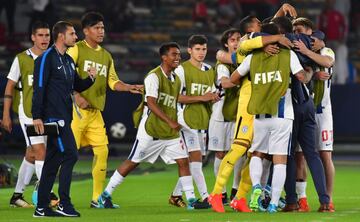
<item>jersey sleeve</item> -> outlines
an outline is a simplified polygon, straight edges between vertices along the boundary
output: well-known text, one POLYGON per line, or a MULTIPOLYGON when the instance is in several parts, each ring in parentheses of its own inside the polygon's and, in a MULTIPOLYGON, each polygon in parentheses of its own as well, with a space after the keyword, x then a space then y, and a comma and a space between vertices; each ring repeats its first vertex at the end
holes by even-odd
POLYGON ((120 81, 117 74, 115 70, 114 62, 112 58, 111 59, 111 63, 109 69, 109 73, 108 84, 111 90, 114 90, 115 86, 116 83, 120 81))
POLYGON ((21 75, 20 70, 18 57, 16 55, 15 59, 14 59, 12 64, 8 75, 7 78, 15 82, 18 82, 20 78, 21 75))
POLYGON ((320 54, 324 56, 328 56, 331 57, 335 62, 335 55, 334 51, 330 48, 325 47, 320 50, 320 54))
POLYGON ((159 81, 157 75, 155 73, 151 73, 144 79, 145 95, 145 101, 147 101, 147 97, 149 96, 151 97, 158 98, 159 81))
POLYGON ((237 64, 241 64, 247 55, 248 54, 255 49, 262 48, 263 46, 262 40, 262 36, 257 36, 257 37, 250 39, 243 40, 240 44, 238 49, 236 53, 236 62, 237 64))
POLYGON ((252 56, 252 54, 248 54, 250 55, 246 56, 242 63, 241 63, 237 69, 237 70, 240 74, 240 76, 244 76, 250 71, 250 67, 252 56))
POLYGON ((75 46, 68 48, 67 53, 67 54, 71 56, 76 65, 77 65, 77 63, 79 51, 77 44, 75 44, 75 46))
POLYGON ((294 51, 290 50, 290 66, 292 74, 295 74, 303 70, 303 68, 297 56, 294 51))
POLYGON ((230 77, 231 74, 228 68, 224 65, 223 64, 219 64, 217 67, 217 79, 216 84, 219 85, 221 81, 221 78, 224 77, 230 77))
POLYGON ((184 69, 181 65, 179 66, 174 70, 175 74, 179 77, 181 85, 180 90, 180 92, 178 93, 183 94, 184 94, 185 90, 186 92, 185 83, 185 78, 184 69))

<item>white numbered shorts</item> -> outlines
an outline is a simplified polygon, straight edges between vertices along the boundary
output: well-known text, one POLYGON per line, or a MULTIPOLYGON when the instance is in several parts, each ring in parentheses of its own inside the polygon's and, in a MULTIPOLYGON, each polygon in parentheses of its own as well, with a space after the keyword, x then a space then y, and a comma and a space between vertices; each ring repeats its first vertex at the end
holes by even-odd
POLYGON ((254 121, 254 136, 253 143, 249 151, 252 152, 256 151, 267 154, 274 155, 287 155, 291 147, 291 136, 292 130, 293 120, 289 119, 279 118, 256 118, 254 121))
POLYGON ((234 134, 235 122, 228 122, 218 121, 210 119, 209 126, 209 140, 208 147, 210 151, 228 151, 230 148, 234 138, 234 134))
POLYGON ((175 139, 166 140, 154 138, 147 134, 145 130, 144 123, 146 121, 141 121, 137 135, 136 139, 133 146, 128 159, 136 163, 145 162, 154 163, 157 159, 160 156, 166 164, 172 164, 176 163, 175 160, 185 158, 189 158, 185 147, 182 146, 180 137, 175 139))
POLYGON ((22 104, 20 104, 19 107, 19 120, 23 133, 26 143, 27 147, 31 147, 31 145, 41 144, 42 143, 46 145, 47 140, 47 136, 34 136, 28 137, 26 132, 26 128, 25 125, 33 124, 33 119, 27 117, 24 112, 22 104))

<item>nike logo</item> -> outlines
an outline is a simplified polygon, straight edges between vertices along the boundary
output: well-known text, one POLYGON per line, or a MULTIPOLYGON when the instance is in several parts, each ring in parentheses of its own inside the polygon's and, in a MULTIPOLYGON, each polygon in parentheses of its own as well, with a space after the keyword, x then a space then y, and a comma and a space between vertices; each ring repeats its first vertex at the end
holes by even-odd
POLYGON ((329 143, 325 144, 325 146, 330 146, 331 144, 332 143, 329 143))
MULTIPOLYGON (((42 216, 46 215, 45 214, 44 212, 41 212, 37 210, 36 209, 36 213, 42 216)), ((39 208, 39 210, 40 210, 40 209, 39 208)))
POLYGON ((58 209, 61 211, 63 211, 63 206, 62 205, 58 205, 58 209))
POLYGON ((62 68, 62 64, 61 66, 57 67, 57 69, 61 69, 62 68))

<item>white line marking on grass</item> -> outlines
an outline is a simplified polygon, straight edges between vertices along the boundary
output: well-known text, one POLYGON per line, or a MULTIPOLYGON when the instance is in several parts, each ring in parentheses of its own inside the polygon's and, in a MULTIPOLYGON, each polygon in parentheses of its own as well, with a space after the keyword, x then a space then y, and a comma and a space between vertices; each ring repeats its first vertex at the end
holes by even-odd
POLYGON ((180 219, 180 221, 185 222, 190 221, 190 219, 180 219))

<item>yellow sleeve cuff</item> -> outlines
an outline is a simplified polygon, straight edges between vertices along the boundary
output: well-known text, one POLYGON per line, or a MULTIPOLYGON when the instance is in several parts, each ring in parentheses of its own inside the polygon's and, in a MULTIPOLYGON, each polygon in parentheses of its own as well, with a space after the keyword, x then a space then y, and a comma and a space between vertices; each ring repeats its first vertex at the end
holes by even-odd
POLYGON ((114 63, 112 59, 111 64, 109 69, 109 73, 108 84, 111 90, 114 90, 115 86, 116 83, 120 81, 114 67, 114 63))

